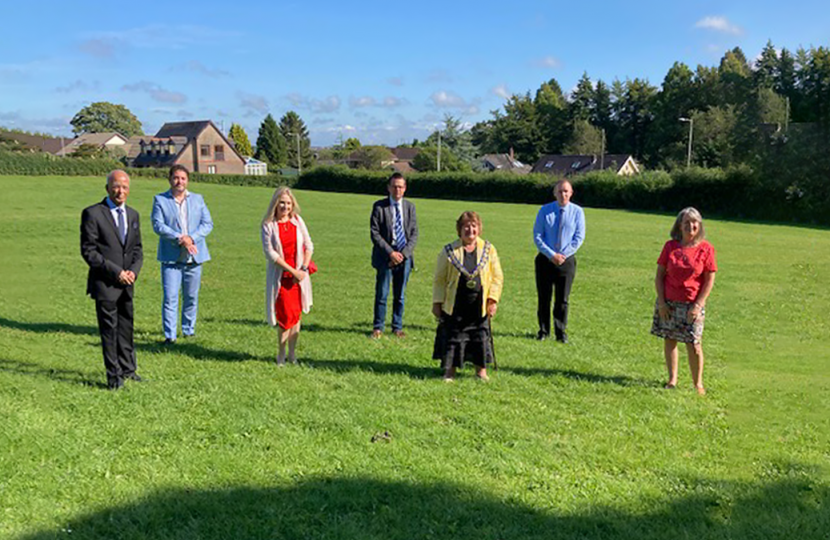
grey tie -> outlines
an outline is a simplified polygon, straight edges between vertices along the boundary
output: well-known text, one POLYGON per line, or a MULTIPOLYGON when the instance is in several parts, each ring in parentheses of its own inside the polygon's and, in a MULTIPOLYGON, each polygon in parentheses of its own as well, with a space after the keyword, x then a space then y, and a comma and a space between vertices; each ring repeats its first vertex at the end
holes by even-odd
POLYGON ((117 208, 116 210, 118 214, 118 228, 122 245, 124 245, 126 241, 127 229, 126 222, 124 214, 124 210, 121 208, 117 208))

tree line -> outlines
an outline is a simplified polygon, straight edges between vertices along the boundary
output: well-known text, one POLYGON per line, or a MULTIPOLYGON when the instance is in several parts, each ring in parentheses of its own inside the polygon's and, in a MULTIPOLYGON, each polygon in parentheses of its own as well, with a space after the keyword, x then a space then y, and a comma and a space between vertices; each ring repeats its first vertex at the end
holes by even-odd
POLYGON ((716 67, 699 65, 694 69, 681 62, 674 62, 658 88, 642 78, 594 82, 585 72, 570 95, 565 95, 555 78, 544 82, 532 96, 530 92, 511 96, 502 108, 491 112, 492 118, 472 126, 472 141, 482 153, 504 153, 512 149, 520 160, 533 164, 542 154, 599 154, 604 147, 605 153, 632 154, 648 167, 670 169, 686 165, 689 133, 693 136, 692 164, 708 167, 723 167, 760 160, 759 142, 772 133, 786 132, 792 124, 811 124, 826 137, 830 129, 830 50, 824 47, 799 49, 794 53, 785 48, 778 50, 769 41, 757 59, 750 63, 741 49, 737 47, 725 53, 716 67))

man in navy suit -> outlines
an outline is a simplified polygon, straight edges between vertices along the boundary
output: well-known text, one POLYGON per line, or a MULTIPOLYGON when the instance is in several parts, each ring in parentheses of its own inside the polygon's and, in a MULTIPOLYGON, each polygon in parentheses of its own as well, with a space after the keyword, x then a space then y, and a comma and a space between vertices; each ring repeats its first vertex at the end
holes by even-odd
POLYGON ((380 338, 384 329, 390 280, 392 283, 393 301, 392 331, 395 336, 404 338, 403 325, 405 291, 409 275, 413 265, 413 254, 418 238, 418 226, 414 204, 403 198, 406 188, 406 181, 402 174, 395 172, 390 176, 387 188, 390 196, 374 203, 370 221, 370 236, 373 244, 372 257, 372 266, 377 270, 372 338, 380 338))
POLYGON ((161 263, 161 276, 163 292, 162 321, 165 343, 171 344, 176 341, 178 326, 178 311, 179 291, 182 290, 182 333, 185 338, 195 336, 199 293, 203 263, 211 259, 204 239, 213 229, 212 219, 202 196, 188 191, 189 172, 183 165, 173 165, 169 172, 170 190, 155 196, 151 215, 153 229, 159 236, 158 254, 157 258, 161 263))
POLYGON ((87 293, 96 301, 96 311, 108 386, 112 390, 121 389, 125 379, 141 381, 141 377, 136 373, 136 359, 133 340, 133 307, 134 285, 143 262, 142 246, 138 212, 125 205, 130 189, 130 179, 125 171, 115 170, 108 174, 106 188, 108 196, 101 202, 84 209, 81 218, 81 254, 88 266, 87 293))

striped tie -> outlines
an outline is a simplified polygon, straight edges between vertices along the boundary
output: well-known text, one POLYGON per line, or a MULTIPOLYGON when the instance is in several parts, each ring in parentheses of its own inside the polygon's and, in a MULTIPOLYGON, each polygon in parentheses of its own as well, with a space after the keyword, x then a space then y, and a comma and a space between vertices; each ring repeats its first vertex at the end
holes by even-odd
POLYGON ((401 251, 406 245, 406 239, 404 231, 401 212, 400 203, 396 203, 395 206, 395 220, 394 233, 396 248, 397 251, 401 251))

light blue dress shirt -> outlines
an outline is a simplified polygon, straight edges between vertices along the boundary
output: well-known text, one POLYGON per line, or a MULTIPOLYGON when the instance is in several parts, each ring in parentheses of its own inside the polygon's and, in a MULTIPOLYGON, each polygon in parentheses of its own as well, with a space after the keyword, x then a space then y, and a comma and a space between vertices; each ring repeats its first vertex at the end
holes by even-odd
POLYGON ((569 203, 564 207, 560 207, 557 201, 543 206, 539 211, 533 229, 533 237, 537 248, 546 258, 551 259, 558 252, 567 258, 575 254, 582 244, 585 238, 585 220, 583 208, 573 203, 569 203), (560 240, 557 243, 557 232, 560 240), (560 209, 562 210, 560 218, 560 209))

